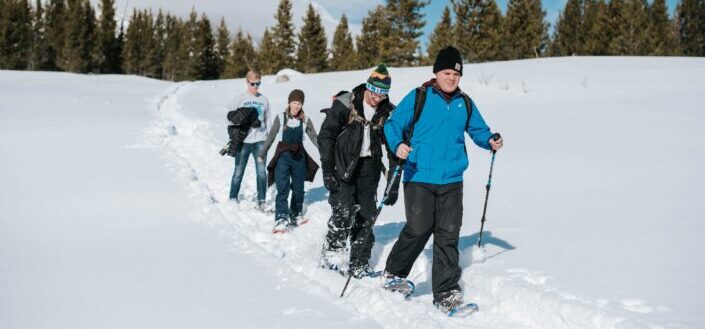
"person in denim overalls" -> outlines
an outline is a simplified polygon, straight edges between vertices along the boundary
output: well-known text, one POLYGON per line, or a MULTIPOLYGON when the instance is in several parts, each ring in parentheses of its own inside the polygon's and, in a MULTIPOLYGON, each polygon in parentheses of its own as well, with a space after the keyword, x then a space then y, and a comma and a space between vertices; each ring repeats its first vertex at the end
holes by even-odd
POLYGON ((267 168, 269 172, 269 185, 276 183, 277 191, 276 200, 274 233, 282 233, 307 221, 302 217, 304 194, 304 180, 312 181, 318 168, 317 164, 309 157, 303 146, 305 132, 313 144, 317 146, 317 134, 310 120, 306 118, 303 111, 304 93, 297 89, 291 92, 288 98, 289 105, 286 110, 275 118, 263 149, 259 156, 263 160, 275 139, 279 140, 275 153, 267 168), (291 191, 291 203, 287 202, 291 191))

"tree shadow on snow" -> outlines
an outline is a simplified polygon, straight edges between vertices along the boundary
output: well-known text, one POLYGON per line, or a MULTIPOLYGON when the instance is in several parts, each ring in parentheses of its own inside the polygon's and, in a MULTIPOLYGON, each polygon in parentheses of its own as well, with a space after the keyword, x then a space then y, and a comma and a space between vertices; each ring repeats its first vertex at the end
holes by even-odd
MULTIPOLYGON (((460 253, 459 258, 459 264, 462 269, 465 269, 471 266, 472 262, 472 247, 477 245, 479 238, 479 232, 468 236, 460 236, 459 245, 459 249, 460 253)), ((494 236, 491 231, 485 231, 482 238, 483 246, 493 245, 502 249, 491 254, 486 254, 487 259, 496 257, 508 251, 516 249, 516 247, 504 240, 494 236)), ((433 247, 424 249, 423 253, 428 260, 427 271, 426 276, 428 280, 416 283, 416 295, 428 294, 432 293, 431 270, 432 267, 433 247)), ((463 285, 461 281, 461 286, 463 285)))

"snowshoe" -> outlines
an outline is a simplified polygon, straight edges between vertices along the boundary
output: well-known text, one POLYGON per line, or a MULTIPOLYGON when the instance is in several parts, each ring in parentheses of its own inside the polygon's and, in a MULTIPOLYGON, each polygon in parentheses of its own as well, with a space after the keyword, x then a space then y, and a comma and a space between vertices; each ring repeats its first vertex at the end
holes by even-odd
POLYGON ((374 278, 378 277, 382 275, 383 271, 374 271, 368 264, 361 266, 354 266, 349 269, 349 275, 350 275, 356 279, 369 278, 374 278))
POLYGON ((345 260, 345 256, 342 251, 324 250, 322 256, 320 266, 325 269, 335 271, 344 276, 345 276, 346 272, 345 272, 343 267, 345 260))
POLYGON ((289 223, 289 226, 292 227, 297 227, 305 224, 308 223, 309 219, 301 216, 294 216, 296 217, 292 217, 289 223))
POLYGON ((439 294, 439 297, 434 298, 433 305, 449 317, 462 317, 467 316, 477 311, 480 308, 474 303, 467 303, 463 302, 462 291, 455 289, 439 294))
POLYGON ((475 303, 470 302, 472 303, 466 303, 455 307, 450 311, 446 314, 450 317, 465 317, 479 310, 479 306, 475 303))
POLYGON ((287 220, 283 220, 281 219, 276 221, 272 231, 273 234, 280 234, 285 233, 289 231, 289 224, 287 220))
POLYGON ((415 290, 415 284, 411 281, 405 278, 398 277, 393 274, 384 271, 384 275, 382 275, 382 287, 386 290, 402 294, 405 298, 409 298, 415 290))
POLYGON ((269 214, 274 213, 274 208, 270 205, 263 201, 258 201, 255 206, 255 210, 265 213, 269 214))

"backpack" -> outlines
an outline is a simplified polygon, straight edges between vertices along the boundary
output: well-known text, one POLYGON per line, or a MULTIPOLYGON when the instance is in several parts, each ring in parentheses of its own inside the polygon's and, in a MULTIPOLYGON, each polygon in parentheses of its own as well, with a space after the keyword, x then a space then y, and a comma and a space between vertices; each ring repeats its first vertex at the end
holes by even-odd
MULTIPOLYGON (((419 119, 424 106, 425 101, 426 97, 426 87, 422 86, 416 88, 414 108, 414 115, 411 123, 409 127, 408 132, 405 132, 404 142, 409 145, 411 137, 413 133, 414 127, 416 123, 419 119)), ((466 123, 465 127, 465 131, 467 131, 472 113, 472 103, 470 98, 466 93, 460 92, 464 100, 467 113, 466 123)))

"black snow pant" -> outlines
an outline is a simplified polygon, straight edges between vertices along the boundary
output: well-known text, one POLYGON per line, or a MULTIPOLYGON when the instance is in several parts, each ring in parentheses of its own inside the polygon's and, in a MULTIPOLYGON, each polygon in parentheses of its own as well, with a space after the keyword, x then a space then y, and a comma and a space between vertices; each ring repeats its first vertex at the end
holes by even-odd
POLYGON ((358 158, 355 170, 349 182, 340 181, 340 190, 328 198, 332 208, 332 215, 328 223, 328 232, 326 236, 326 249, 331 250, 343 250, 349 237, 351 242, 350 255, 350 267, 367 266, 375 240, 373 231, 376 209, 376 193, 381 174, 380 161, 370 157, 358 158))
POLYGON ((423 250, 426 243, 432 234, 434 234, 432 272, 432 287, 434 298, 438 299, 439 294, 452 289, 460 289, 459 282, 462 270, 459 265, 459 254, 458 247, 462 216, 463 182, 440 185, 423 183, 407 182, 404 187, 405 208, 407 221, 389 255, 386 264, 386 271, 400 277, 407 277, 410 272, 415 261, 423 250))

